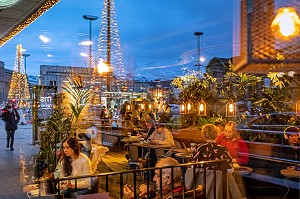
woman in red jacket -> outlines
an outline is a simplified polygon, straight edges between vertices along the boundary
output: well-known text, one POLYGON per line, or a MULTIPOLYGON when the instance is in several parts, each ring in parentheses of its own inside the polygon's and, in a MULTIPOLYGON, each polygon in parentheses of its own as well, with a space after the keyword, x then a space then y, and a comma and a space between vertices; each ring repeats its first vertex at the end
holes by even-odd
POLYGON ((247 165, 248 163, 249 157, 248 152, 248 148, 244 140, 240 136, 240 134, 236 131, 235 126, 236 128, 236 123, 232 121, 230 121, 225 124, 225 128, 224 133, 220 134, 217 138, 216 143, 226 147, 232 157, 232 162, 241 165, 247 165))

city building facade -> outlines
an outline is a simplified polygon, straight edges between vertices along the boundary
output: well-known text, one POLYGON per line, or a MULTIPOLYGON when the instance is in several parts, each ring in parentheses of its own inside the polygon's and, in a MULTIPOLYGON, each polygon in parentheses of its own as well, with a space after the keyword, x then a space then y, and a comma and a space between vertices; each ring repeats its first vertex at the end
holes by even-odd
POLYGON ((9 88, 10 83, 12 74, 13 71, 8 69, 4 68, 4 62, 0 61, 0 106, 4 107, 7 101, 8 94, 9 88))

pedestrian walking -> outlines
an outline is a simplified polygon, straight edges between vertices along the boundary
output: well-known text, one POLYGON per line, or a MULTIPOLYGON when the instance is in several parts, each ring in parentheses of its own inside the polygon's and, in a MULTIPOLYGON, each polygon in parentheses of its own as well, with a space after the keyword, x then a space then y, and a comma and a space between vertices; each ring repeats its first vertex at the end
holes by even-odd
POLYGON ((2 111, 2 120, 4 121, 5 125, 5 130, 7 134, 7 143, 6 147, 12 151, 14 150, 13 146, 14 142, 14 138, 15 130, 17 130, 17 125, 20 119, 20 117, 16 109, 15 109, 13 104, 9 103, 8 103, 4 109, 2 111))

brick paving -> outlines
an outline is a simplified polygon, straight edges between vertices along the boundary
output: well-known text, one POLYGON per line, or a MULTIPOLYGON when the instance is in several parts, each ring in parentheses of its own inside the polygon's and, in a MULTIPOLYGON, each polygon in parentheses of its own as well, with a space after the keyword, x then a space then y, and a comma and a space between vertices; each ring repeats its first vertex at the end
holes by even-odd
POLYGON ((29 164, 32 157, 37 155, 39 151, 39 145, 31 145, 32 135, 32 125, 19 125, 15 133, 14 151, 6 150, 6 133, 4 129, 4 122, 0 119, 0 170, 1 174, 0 183, 0 199, 23 199, 28 197, 23 191, 23 185, 20 181, 20 153, 25 155, 26 168, 25 173, 30 176, 33 173, 33 165, 29 164))

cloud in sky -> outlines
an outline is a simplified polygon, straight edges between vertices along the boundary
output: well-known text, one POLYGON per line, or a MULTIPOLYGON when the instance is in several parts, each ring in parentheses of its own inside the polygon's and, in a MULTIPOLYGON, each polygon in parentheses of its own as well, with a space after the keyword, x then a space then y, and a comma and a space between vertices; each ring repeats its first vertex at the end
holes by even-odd
MULTIPOLYGON (((140 74, 140 76, 151 77, 171 78, 182 74, 181 67, 189 67, 194 70, 195 58, 197 54, 196 43, 196 38, 193 33, 199 31, 205 32, 201 39, 201 55, 207 59, 204 65, 208 63, 211 58, 216 56, 228 58, 232 56, 233 4, 234 0, 212 0, 208 1, 190 0, 153 0, 149 1, 137 0, 115 0, 115 5, 117 13, 117 19, 120 39, 123 52, 124 63, 128 73, 134 71, 135 75, 140 74)), ((99 16, 98 20, 92 22, 92 31, 93 49, 96 51, 100 28, 103 1, 97 0, 81 1, 83 0, 64 0, 56 5, 14 38, 0 48, 0 61, 4 61, 6 68, 13 69, 16 45, 20 42, 30 56, 27 60, 27 73, 34 75, 39 74, 39 66, 45 64, 87 67, 87 58, 80 55, 80 53, 88 53, 88 46, 79 46, 80 42, 89 40, 89 22, 81 17, 86 14, 99 16), (40 34, 50 39, 50 42, 45 43, 39 39, 40 34)))

